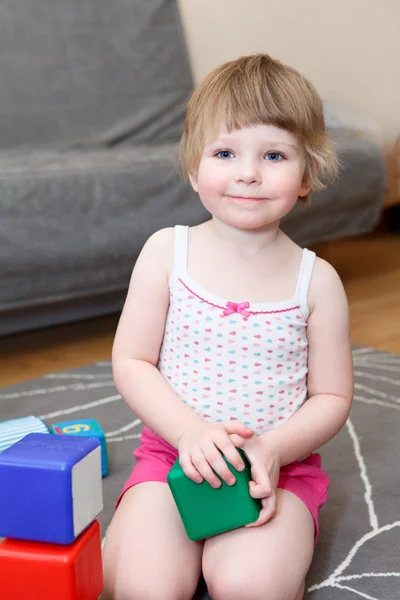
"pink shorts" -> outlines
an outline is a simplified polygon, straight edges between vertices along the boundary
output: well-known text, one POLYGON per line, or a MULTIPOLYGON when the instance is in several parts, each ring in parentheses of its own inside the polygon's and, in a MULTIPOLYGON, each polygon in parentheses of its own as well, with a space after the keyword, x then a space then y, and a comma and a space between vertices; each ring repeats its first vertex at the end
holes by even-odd
MULTIPOLYGON (((278 487, 290 491, 301 499, 311 512, 315 525, 315 543, 318 536, 319 529, 318 520, 318 511, 326 502, 329 483, 329 476, 321 468, 321 456, 315 453, 300 461, 296 461, 281 468, 278 487)), ((178 457, 177 450, 147 427, 145 425, 141 437, 141 445, 133 452, 136 462, 130 476, 124 485, 121 493, 117 501, 117 507, 123 495, 128 489, 136 484, 153 481, 167 483, 166 477, 173 464, 178 457)))

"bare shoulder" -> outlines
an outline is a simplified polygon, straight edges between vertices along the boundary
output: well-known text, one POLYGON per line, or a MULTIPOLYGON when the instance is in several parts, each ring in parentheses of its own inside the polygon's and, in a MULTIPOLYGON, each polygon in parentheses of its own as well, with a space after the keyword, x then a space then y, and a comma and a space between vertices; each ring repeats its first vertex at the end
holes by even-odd
POLYGON ((320 257, 316 257, 310 284, 308 299, 310 313, 312 313, 317 306, 327 302, 331 304, 340 304, 344 307, 347 307, 347 299, 343 284, 339 275, 333 266, 328 262, 320 257))
POLYGON ((150 236, 144 245, 144 249, 148 252, 162 253, 169 252, 173 250, 174 244, 174 227, 169 227, 157 231, 150 236))
POLYGON ((144 245, 133 270, 127 295, 118 326, 113 345, 113 365, 128 358, 140 358, 156 365, 164 330, 169 301, 168 273, 173 261, 174 230, 171 228, 158 231, 151 236, 144 245))
POLYGON ((139 258, 138 262, 142 262, 149 263, 153 267, 157 265, 165 270, 168 276, 172 273, 174 260, 174 242, 175 236, 173 227, 169 227, 157 231, 150 236, 144 245, 139 258))

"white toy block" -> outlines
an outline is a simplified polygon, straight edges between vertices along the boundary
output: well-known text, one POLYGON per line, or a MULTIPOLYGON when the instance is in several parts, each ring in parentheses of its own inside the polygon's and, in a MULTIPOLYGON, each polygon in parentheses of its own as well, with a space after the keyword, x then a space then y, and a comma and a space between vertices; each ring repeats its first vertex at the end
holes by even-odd
POLYGON ((30 433, 48 433, 48 429, 40 418, 33 416, 28 416, 26 417, 10 420, 0 423, 0 453, 17 442, 30 433))

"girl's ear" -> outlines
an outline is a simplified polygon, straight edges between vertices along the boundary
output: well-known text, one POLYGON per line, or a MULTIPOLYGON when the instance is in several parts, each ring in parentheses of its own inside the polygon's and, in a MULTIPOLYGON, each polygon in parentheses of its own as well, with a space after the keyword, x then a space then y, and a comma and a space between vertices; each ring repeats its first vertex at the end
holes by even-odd
POLYGON ((302 198, 308 195, 312 188, 312 185, 304 183, 302 183, 300 187, 298 196, 301 198, 302 198))
POLYGON ((189 174, 189 179, 192 186, 192 187, 196 193, 198 193, 198 189, 197 178, 195 175, 191 174, 189 174))
POLYGON ((298 193, 299 198, 305 198, 309 194, 313 187, 313 183, 310 183, 310 177, 315 184, 320 169, 319 165, 313 160, 313 167, 311 171, 307 174, 307 169, 303 175, 303 180, 299 190, 299 195, 298 193))

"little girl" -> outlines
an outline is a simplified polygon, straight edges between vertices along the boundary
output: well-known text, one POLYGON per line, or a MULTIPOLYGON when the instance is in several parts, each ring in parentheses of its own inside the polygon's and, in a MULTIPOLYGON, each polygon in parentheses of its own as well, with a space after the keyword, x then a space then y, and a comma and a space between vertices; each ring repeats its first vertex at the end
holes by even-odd
POLYGON ((113 371, 116 385, 124 400, 145 425, 132 474, 126 482, 107 536, 104 551, 105 590, 109 597, 118 600, 191 600, 202 573, 213 600, 298 600, 303 597, 305 577, 311 562, 318 531, 318 510, 326 501, 329 480, 315 451, 341 430, 350 412, 353 385, 348 307, 342 283, 332 267, 309 250, 300 248, 280 230, 280 220, 300 201, 307 202, 311 191, 335 174, 337 161, 325 131, 321 101, 311 84, 296 71, 265 55, 246 56, 215 69, 195 90, 188 105, 180 151, 181 166, 212 218, 196 227, 179 226, 157 232, 147 241, 135 266, 113 346, 113 371), (220 453, 239 470, 244 467, 236 447, 244 449, 253 469, 249 493, 263 503, 257 522, 197 543, 188 539, 165 478, 177 456, 186 475, 197 482, 206 480, 213 488, 221 485, 216 473, 229 485, 235 482, 220 453))

